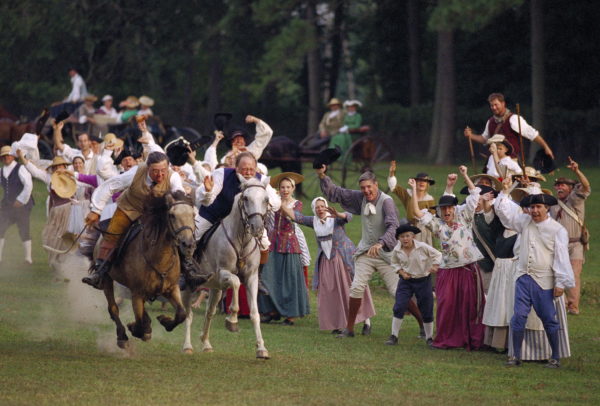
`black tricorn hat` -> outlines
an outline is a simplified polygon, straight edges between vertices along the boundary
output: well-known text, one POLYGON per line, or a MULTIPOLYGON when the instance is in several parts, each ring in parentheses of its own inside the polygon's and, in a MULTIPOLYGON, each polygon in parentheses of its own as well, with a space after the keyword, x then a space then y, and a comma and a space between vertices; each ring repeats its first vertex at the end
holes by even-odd
POLYGON ((36 135, 40 135, 43 128, 50 114, 48 109, 44 108, 42 112, 38 118, 36 120, 35 129, 35 133, 36 135))
POLYGON ((556 165, 553 159, 548 155, 547 155, 543 149, 539 149, 535 155, 533 163, 533 167, 537 170, 539 170, 542 174, 546 174, 551 172, 556 169, 556 165))
POLYGON ((415 181, 425 181, 429 183, 430 185, 434 185, 435 184, 435 180, 426 173, 424 172, 419 172, 421 173, 417 173, 415 177, 414 176, 415 181))
POLYGON ((455 196, 447 195, 442 195, 439 200, 438 205, 434 206, 435 210, 436 209, 440 207, 455 206, 458 204, 458 200, 455 196))
MULTIPOLYGON (((481 189, 480 194, 481 195, 491 192, 494 194, 494 197, 498 197, 497 196, 499 192, 497 191, 493 188, 486 185, 477 185, 475 186, 481 189)), ((467 195, 469 194, 468 187, 469 186, 465 186, 461 189, 460 194, 467 195)))
POLYGON ((244 138, 246 142, 246 144, 248 144, 250 139, 250 135, 245 127, 237 125, 232 125, 227 132, 227 141, 231 144, 234 138, 240 136, 244 138))
POLYGON ((220 131, 226 132, 227 127, 230 121, 231 121, 232 115, 231 113, 216 113, 214 116, 213 121, 215 128, 220 131))
POLYGON ((182 135, 167 144, 164 149, 168 157, 171 164, 177 166, 182 166, 187 162, 188 158, 188 154, 190 151, 190 144, 182 135))
POLYGON ((421 231, 418 227, 414 226, 408 222, 401 224, 396 230, 395 236, 397 240, 401 234, 402 234, 406 232, 412 232, 416 234, 420 233, 421 231))
POLYGON ((69 113, 64 110, 63 110, 56 116, 55 121, 57 123, 58 123, 65 120, 69 117, 69 113))
POLYGON ((538 194, 533 194, 528 196, 521 201, 521 207, 528 207, 534 204, 541 204, 551 206, 558 204, 557 199, 553 196, 549 195, 545 193, 538 194))
POLYGON ((122 161, 125 157, 134 157, 134 154, 128 149, 123 149, 120 154, 116 157, 114 161, 115 165, 120 165, 122 161))
POLYGON ((336 161, 341 155, 341 149, 336 144, 335 148, 329 148, 322 151, 314 158, 313 165, 313 169, 320 169, 324 165, 328 166, 332 163, 336 161))

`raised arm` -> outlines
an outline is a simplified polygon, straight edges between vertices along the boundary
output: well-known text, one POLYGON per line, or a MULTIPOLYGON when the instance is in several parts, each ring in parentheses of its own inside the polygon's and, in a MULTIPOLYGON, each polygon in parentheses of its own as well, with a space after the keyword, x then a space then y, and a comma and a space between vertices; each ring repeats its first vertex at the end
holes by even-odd
POLYGON ((522 232, 528 216, 529 215, 523 214, 519 206, 510 199, 510 191, 512 184, 511 178, 505 178, 502 183, 503 185, 503 190, 498 195, 494 203, 494 209, 504 227, 518 232, 522 232))
MULTIPOLYGON (((418 204, 418 200, 415 198, 411 199, 410 200, 410 201, 412 205, 412 209, 416 218, 418 219, 423 218, 424 214, 419 208, 418 204)), ((416 196, 417 192, 416 185, 416 180, 412 178, 411 177, 408 181, 408 185, 411 187, 413 196, 416 196)))
POLYGON ((246 123, 255 123, 257 132, 254 141, 247 147, 247 151, 251 152, 255 157, 258 160, 261 156, 264 150, 270 141, 273 135, 273 131, 268 124, 254 116, 248 115, 246 118, 246 123))
POLYGON ((453 189, 456 183, 458 177, 456 173, 452 173, 447 175, 447 179, 446 184, 444 195, 450 195, 454 196, 454 191, 453 189))
POLYGON ((578 178, 579 181, 581 185, 581 190, 584 194, 588 194, 591 190, 591 186, 589 181, 587 178, 579 168, 577 161, 576 163, 570 156, 568 157, 569 163, 568 168, 572 170, 578 178))
POLYGON ((316 169, 316 173, 320 179, 320 183, 321 189, 328 201, 335 203, 340 203, 344 209, 354 214, 360 214, 361 207, 363 196, 362 192, 348 189, 342 188, 334 184, 332 180, 325 174, 326 170, 326 165, 323 165, 321 169, 316 169))

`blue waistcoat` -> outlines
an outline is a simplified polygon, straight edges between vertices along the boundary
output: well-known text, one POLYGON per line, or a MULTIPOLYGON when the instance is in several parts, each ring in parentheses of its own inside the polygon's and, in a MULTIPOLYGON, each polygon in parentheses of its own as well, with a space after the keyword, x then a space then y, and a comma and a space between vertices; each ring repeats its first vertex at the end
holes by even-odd
MULTIPOLYGON (((223 186, 221 191, 214 201, 210 206, 201 206, 199 212, 200 216, 204 218, 213 224, 225 218, 231 212, 235 197, 241 191, 240 187, 241 184, 234 168, 225 168, 224 171, 223 186)), ((261 174, 256 174, 256 179, 261 179, 261 174)))

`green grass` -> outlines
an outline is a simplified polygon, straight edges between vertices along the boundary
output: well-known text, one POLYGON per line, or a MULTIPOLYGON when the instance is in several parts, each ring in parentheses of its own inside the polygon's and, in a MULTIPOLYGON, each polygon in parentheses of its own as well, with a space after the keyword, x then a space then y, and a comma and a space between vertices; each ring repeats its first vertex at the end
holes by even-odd
MULTIPOLYGON (((518 370, 503 367, 504 356, 483 352, 429 350, 416 336, 419 328, 413 318, 407 318, 400 335, 400 345, 393 347, 382 345, 388 335, 393 302, 377 278, 371 282, 377 315, 373 320, 373 335, 338 341, 328 332, 318 331, 315 296, 311 293, 311 314, 290 327, 273 324, 263 326, 263 334, 272 359, 263 362, 254 358, 254 336, 249 320, 242 320, 240 334, 226 332, 222 315, 217 316, 211 335, 215 352, 210 354, 196 353, 190 356, 182 355, 183 327, 167 334, 154 318, 161 313, 159 302, 149 306, 154 328, 152 341, 145 343, 135 340, 129 353, 115 349, 114 327, 105 309, 102 294, 78 282, 80 275, 60 276, 48 271, 40 241, 44 219, 43 204, 46 189, 36 182, 35 193, 37 203, 32 220, 35 265, 31 267, 22 266, 22 250, 15 228, 7 234, 4 261, 0 268, 0 404, 93 404, 154 405, 159 404, 405 404, 597 404, 600 400, 600 328, 597 321, 600 314, 600 277, 597 270, 600 260, 596 249, 588 252, 583 279, 582 315, 569 318, 572 357, 564 360, 560 370, 547 370, 538 363, 528 363, 518 370)), ((600 233, 600 202, 593 194, 587 205, 587 221, 591 230, 593 248, 600 233)), ((435 167, 428 170, 438 182, 432 193, 436 198, 442 193, 445 175, 452 168, 435 167)), ((198 351, 202 311, 196 310, 192 343, 198 351)), ((400 165, 398 172, 399 182, 421 169, 416 165, 400 165)), ((355 242, 359 238, 360 222, 357 217, 348 227, 348 233, 355 242)), ((307 195, 317 196, 317 184, 309 180, 314 177, 307 169, 307 195)), ((600 169, 584 169, 594 184, 600 183, 600 169)), ((316 250, 312 230, 304 229, 314 257, 316 250)), ((127 301, 124 320, 132 320, 127 301)), ((310 199, 305 199, 305 213, 309 213, 310 199)), ((384 180, 385 167, 381 166, 378 171, 384 180)))

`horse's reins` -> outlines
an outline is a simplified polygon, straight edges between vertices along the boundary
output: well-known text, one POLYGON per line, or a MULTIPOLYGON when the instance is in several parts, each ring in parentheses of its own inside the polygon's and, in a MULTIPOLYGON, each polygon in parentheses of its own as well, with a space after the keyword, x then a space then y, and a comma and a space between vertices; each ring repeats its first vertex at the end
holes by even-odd
MULTIPOLYGON (((225 236, 236 254, 236 266, 239 272, 245 266, 246 260, 258 247, 258 237, 252 237, 255 243, 254 247, 249 251, 246 255, 242 256, 233 242, 227 231, 226 227, 221 223, 222 228, 225 236)), ((260 216, 264 223, 268 210, 265 213, 255 212, 248 215, 244 209, 241 197, 238 201, 238 209, 240 212, 240 216, 244 225, 244 231, 246 231, 249 227, 248 221, 255 216, 260 216)), ((239 245, 243 247, 243 241, 245 233, 238 234, 239 245)), ((266 186, 262 185, 248 185, 244 190, 254 187, 258 187, 266 190, 266 186)))
POLYGON ((61 254, 65 254, 69 252, 75 245, 77 243, 81 236, 84 232, 88 226, 84 226, 77 236, 76 237, 73 242, 68 249, 64 250, 58 250, 52 247, 46 245, 42 245, 43 248, 54 253, 61 254))

